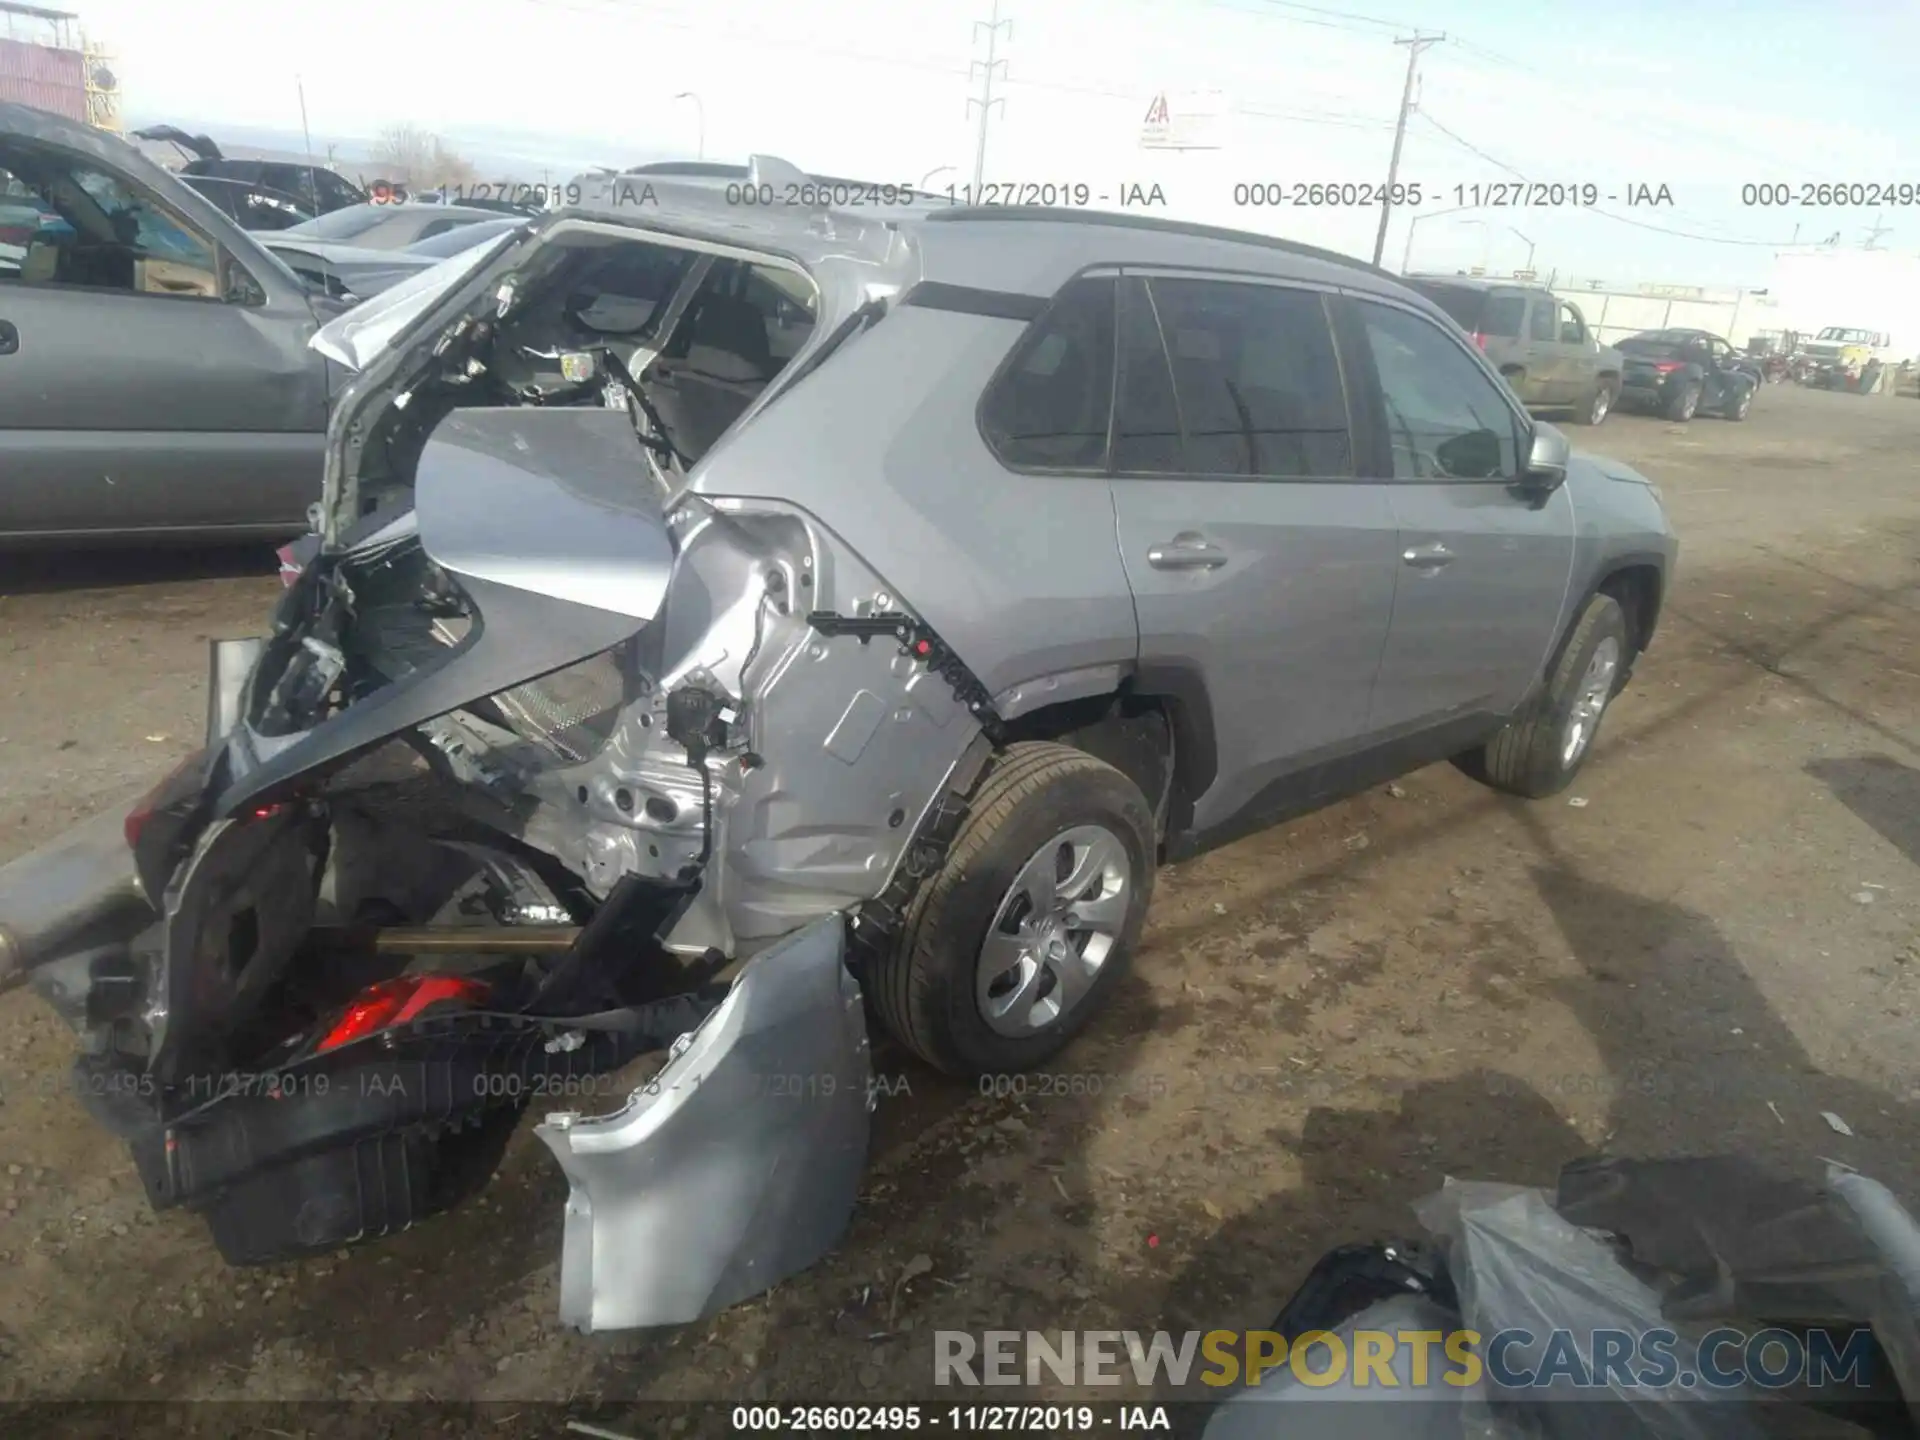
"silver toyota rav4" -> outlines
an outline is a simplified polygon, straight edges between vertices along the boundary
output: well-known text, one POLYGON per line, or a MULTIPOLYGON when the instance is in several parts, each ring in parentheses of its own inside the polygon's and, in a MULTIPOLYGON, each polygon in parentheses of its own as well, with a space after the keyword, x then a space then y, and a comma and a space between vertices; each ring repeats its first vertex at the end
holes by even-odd
POLYGON ((76 1091, 129 1145, 153 1203, 201 1211, 230 1262, 260 1262, 390 1234, 470 1193, 527 1109, 569 1180, 560 1307, 583 1329, 683 1323, 763 1289, 834 1245, 849 1215, 868 1143, 870 1019, 944 1072, 1019 1071, 1052 1057, 1114 992, 1146 916, 1156 867, 1442 757, 1501 790, 1542 797, 1566 786, 1654 629, 1677 549, 1653 483, 1531 421, 1450 319, 1381 270, 1291 243, 1125 215, 937 207, 890 187, 814 186, 781 162, 757 160, 745 188, 602 176, 585 202, 403 284, 332 323, 314 344, 356 375, 334 409, 314 556, 289 584, 264 636, 213 643, 206 745, 138 803, 0 871, 0 984, 29 981, 80 1033, 76 1091))

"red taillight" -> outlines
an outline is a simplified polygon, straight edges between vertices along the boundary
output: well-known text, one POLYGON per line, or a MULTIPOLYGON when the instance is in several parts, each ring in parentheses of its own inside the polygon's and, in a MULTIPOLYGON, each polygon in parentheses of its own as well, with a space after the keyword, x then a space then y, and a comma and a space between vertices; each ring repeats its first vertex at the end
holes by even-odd
POLYGON ((1655 362, 1653 368, 1656 373, 1667 374, 1683 368, 1684 361, 1665 361, 1655 362))
POLYGON ((158 807, 164 792, 172 785, 180 774, 200 759, 200 751, 188 756, 170 770, 147 792, 139 799, 123 820, 123 836, 129 848, 136 848, 142 833, 158 807))
POLYGON ((293 546, 290 544, 281 548, 276 552, 280 563, 279 576, 283 587, 291 587, 302 572, 304 564, 294 553, 293 546))
POLYGON ((400 976, 368 986, 347 1008, 319 1044, 316 1053, 323 1053, 397 1025, 404 1024, 418 1017, 429 1005, 446 1000, 479 1004, 489 992, 485 984, 465 977, 429 974, 400 976))
POLYGON ((1470 337, 1477 348, 1484 351, 1486 347, 1487 336, 1483 333, 1479 332, 1473 332, 1470 337))

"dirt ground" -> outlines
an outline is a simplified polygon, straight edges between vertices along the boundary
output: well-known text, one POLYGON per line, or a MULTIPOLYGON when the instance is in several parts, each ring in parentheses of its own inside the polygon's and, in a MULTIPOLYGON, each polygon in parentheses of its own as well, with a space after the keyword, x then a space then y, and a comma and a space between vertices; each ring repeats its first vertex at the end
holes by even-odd
MULTIPOLYGON (((1683 540, 1682 569, 1659 635, 1571 794, 1535 805, 1494 796, 1445 765, 1163 874, 1136 971, 1112 1009, 1023 1097, 987 1097, 880 1051, 885 1079, 868 1177, 850 1234, 830 1259, 766 1297, 678 1333, 580 1337, 555 1322, 563 1182, 526 1126, 482 1198, 393 1241, 316 1261, 242 1273, 224 1267, 194 1216, 149 1214, 130 1163, 64 1088, 70 1039, 30 995, 0 999, 0 1398, 772 1399, 874 1401, 930 1395, 934 1329, 1195 1328, 1265 1324, 1325 1247, 1414 1230, 1408 1204, 1451 1176, 1543 1183, 1579 1153, 1653 1154, 1740 1147, 1797 1160, 1843 1158, 1920 1202, 1920 403, 1768 387, 1745 424, 1617 416, 1575 440, 1634 463, 1661 483, 1683 540)), ((275 590, 269 556, 0 559, 0 860, 138 789, 202 727, 205 638, 252 631, 275 590)))

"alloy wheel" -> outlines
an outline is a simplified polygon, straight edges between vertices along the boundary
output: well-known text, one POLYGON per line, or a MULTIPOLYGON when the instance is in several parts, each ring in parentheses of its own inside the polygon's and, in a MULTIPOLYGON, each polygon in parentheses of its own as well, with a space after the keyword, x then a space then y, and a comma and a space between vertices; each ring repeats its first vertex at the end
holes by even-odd
POLYGON ((1132 867, 1128 850, 1120 838, 1103 826, 1089 825, 1065 830, 1028 858, 999 904, 980 951, 976 972, 976 1000, 987 1026, 1006 1036, 1028 1036, 1055 1026, 1084 999, 1119 940, 1132 900, 1132 867))
POLYGON ((1569 768, 1577 762, 1589 746, 1612 692, 1621 657, 1621 648, 1618 639, 1610 635, 1600 641, 1579 684, 1566 724, 1562 747, 1562 765, 1569 768))

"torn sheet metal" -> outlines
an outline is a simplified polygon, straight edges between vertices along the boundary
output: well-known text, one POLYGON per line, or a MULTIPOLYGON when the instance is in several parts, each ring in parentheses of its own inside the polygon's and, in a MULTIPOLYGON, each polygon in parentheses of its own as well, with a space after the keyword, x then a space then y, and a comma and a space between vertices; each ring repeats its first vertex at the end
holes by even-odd
POLYGON ((694 1322, 761 1291, 815 1262, 838 1241, 850 1217, 867 1151, 872 1081, 861 991, 844 963, 845 921, 837 911, 771 946, 746 964, 726 999, 701 1027, 675 1044, 675 1057, 616 1113, 602 1117, 554 1114, 535 1131, 554 1153, 569 1181, 561 1275, 561 1319, 585 1332, 694 1322))

